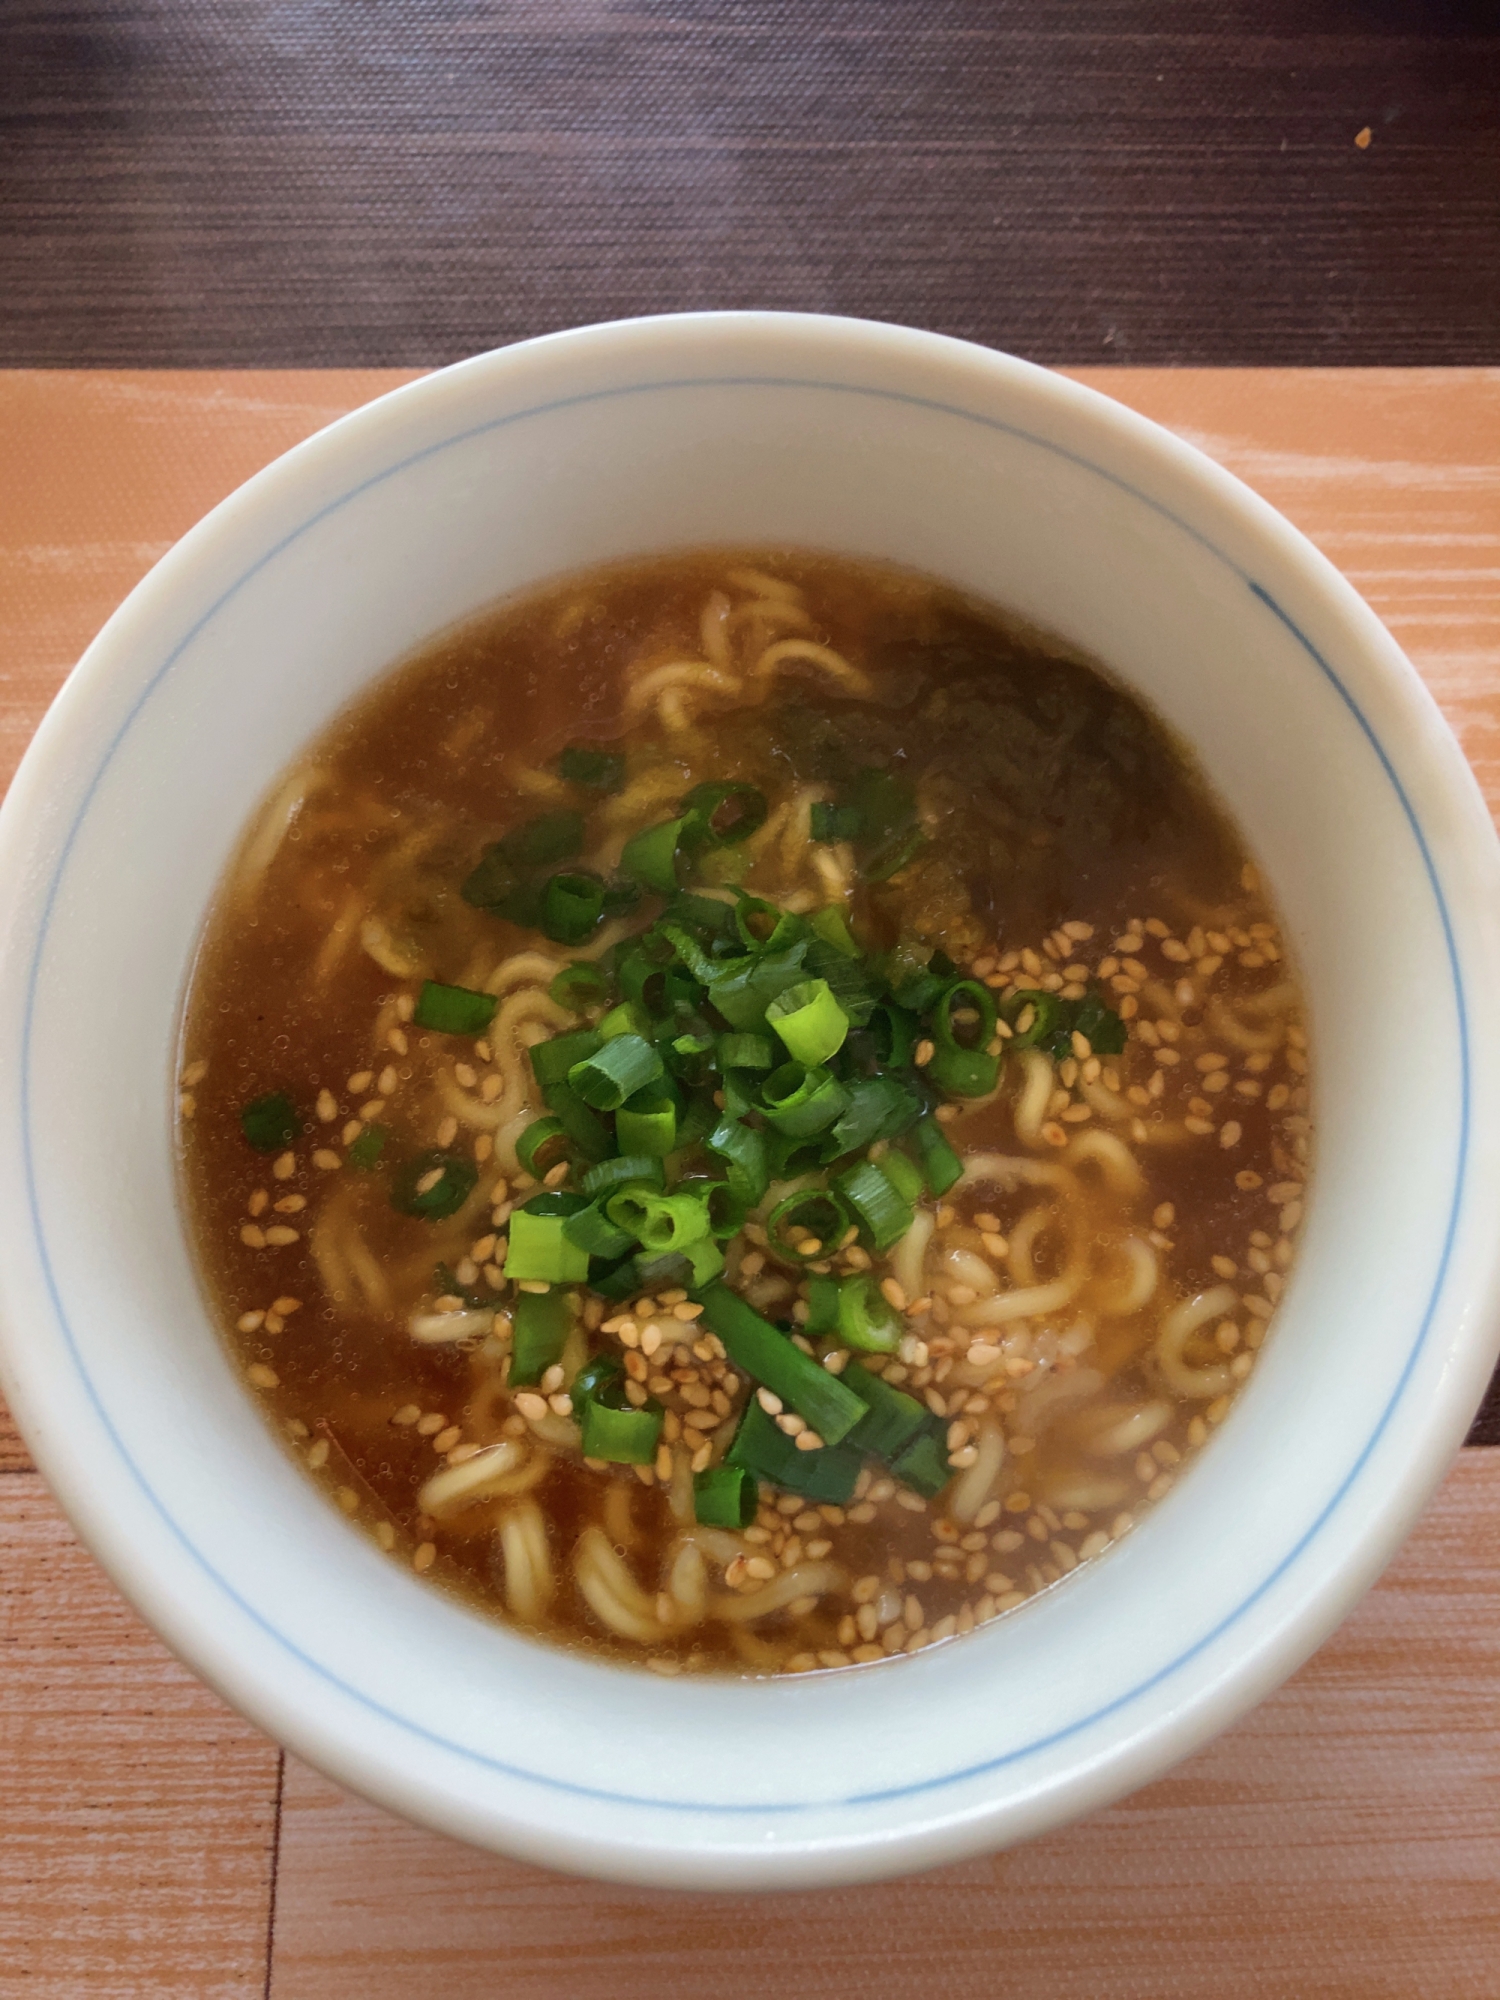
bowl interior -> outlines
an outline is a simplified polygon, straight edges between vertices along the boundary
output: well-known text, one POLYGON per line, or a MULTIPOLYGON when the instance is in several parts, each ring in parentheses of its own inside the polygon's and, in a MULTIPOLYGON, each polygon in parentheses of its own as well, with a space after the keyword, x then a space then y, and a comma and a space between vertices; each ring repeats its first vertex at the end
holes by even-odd
POLYGON ((58 707, 8 814, 5 876, 15 903, 2 984, 20 1086, 4 1139, 29 1201, 7 1236, 8 1379, 52 1479, 117 1577, 190 1659, 269 1728, 352 1785, 456 1832, 563 1864, 661 1880, 804 1882, 907 1866, 1033 1831, 1159 1769, 1281 1676, 1368 1582, 1441 1464, 1487 1365, 1477 1296, 1494 1274, 1466 1231, 1476 1105, 1492 1085, 1472 1033, 1473 992, 1494 990, 1494 942, 1462 919, 1495 867, 1463 765, 1388 641, 1292 535, 1186 452, 1084 392, 948 343, 765 330, 718 338, 616 329, 489 358, 403 392, 271 469, 177 551, 120 615, 58 707), (802 545, 894 561, 948 578, 1089 650, 1147 698, 1189 742, 1268 873, 1311 996, 1318 1137, 1314 1189, 1299 1265, 1258 1371, 1202 1461, 1126 1543, 1020 1615, 892 1669, 784 1683, 665 1683, 542 1649, 441 1600, 347 1531, 272 1443, 209 1327, 175 1204, 168 1110, 177 1016, 204 909, 246 818, 280 767, 371 678, 436 630, 521 586, 608 558, 726 541, 802 545))

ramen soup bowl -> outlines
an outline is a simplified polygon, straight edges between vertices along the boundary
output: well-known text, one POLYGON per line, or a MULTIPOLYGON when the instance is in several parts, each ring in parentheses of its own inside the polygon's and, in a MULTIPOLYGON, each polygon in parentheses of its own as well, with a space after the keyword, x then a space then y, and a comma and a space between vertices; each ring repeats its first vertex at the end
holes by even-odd
POLYGON ((42 1469, 90 1549, 170 1646, 243 1714, 336 1780, 403 1815, 483 1847, 621 1880, 706 1889, 798 1887, 891 1875, 1029 1838, 1149 1781, 1242 1714, 1310 1654, 1388 1562, 1459 1445, 1496 1357, 1500 1055, 1497 846, 1473 777, 1410 665, 1359 597, 1288 523, 1207 458, 1108 399, 1013 359, 922 333, 834 319, 730 313, 599 326, 486 355, 383 397, 287 454, 212 512, 143 581, 89 650, 41 728, 0 817, 0 1153, 11 1197, 0 1212, 3 1386, 42 1469), (1300 1254, 1258 1366, 1220 1429, 1173 1490, 1106 1554, 1009 1616, 891 1664, 771 1679, 663 1678, 539 1644, 439 1593, 341 1520, 271 1435, 211 1324, 178 1204, 172 1115, 181 1006, 205 912, 250 814, 305 743, 391 664, 447 625, 538 581, 611 560, 704 545, 800 547, 909 565, 1001 606, 1099 660, 1175 729, 1238 824, 1280 908, 1309 1002, 1316 1145, 1300 1254))

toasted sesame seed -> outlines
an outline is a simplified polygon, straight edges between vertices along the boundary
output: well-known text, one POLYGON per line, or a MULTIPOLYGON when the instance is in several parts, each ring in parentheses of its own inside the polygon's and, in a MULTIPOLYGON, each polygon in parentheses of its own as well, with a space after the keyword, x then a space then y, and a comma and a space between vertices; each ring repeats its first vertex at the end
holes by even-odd
POLYGON ((432 1567, 436 1559, 436 1545, 430 1541, 423 1541, 417 1548, 413 1556, 413 1568, 419 1572, 424 1572, 432 1567))
POLYGON ((250 1365, 247 1370, 247 1378, 252 1385, 265 1389, 273 1389, 279 1386, 280 1378, 272 1368, 265 1364, 256 1362, 250 1365))

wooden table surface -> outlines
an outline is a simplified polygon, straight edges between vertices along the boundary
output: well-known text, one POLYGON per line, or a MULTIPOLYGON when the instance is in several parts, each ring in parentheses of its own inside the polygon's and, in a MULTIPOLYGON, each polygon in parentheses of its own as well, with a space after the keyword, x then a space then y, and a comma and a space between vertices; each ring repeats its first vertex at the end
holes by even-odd
MULTIPOLYGON (((662 0, 0 0, 0 783, 82 645, 139 575, 209 504, 298 437, 412 370, 554 327, 642 312, 743 305, 854 313, 931 327, 1072 366, 1208 447, 1297 520, 1365 591, 1420 667, 1500 805, 1500 0, 662 0)), ((754 1900, 604 1890, 470 1854, 347 1800, 222 1708, 139 1626, 77 1545, 0 1413, 0 1997, 158 1996, 753 2000, 760 1993, 904 2000, 917 1984, 1063 2000, 1494 1996, 1500 1842, 1500 1451, 1466 1450, 1397 1566, 1320 1656, 1238 1729, 1135 1799, 1023 1851, 876 1890, 754 1900)), ((1495 1395, 1473 1439, 1500 1443, 1495 1395)))
POLYGON ((430 364, 558 325, 694 306, 757 305, 855 313, 958 333, 1054 363, 1470 364, 1500 359, 1500 8, 1483 0, 789 0, 0 0, 0 365, 430 364))
MULTIPOLYGON (((471 1853, 346 1798, 223 1708, 138 1624, 75 1541, 13 1432, 0 1430, 0 1772, 0 1996, 235 1996, 235 2000, 510 2000, 751 2000, 762 1993, 906 2000, 916 1986, 1064 2000, 1312 2000, 1312 1996, 1494 1996, 1500 1989, 1500 1450, 1467 1449, 1392 1571, 1321 1654, 1245 1722, 1161 1782, 1082 1824, 1015 1852, 875 1889, 755 1898, 692 1898, 583 1884, 471 1853)), ((1500 368, 1354 371, 1100 371, 1089 378, 1212 451, 1303 526, 1368 596, 1417 664, 1457 730, 1493 806, 1500 804, 1500 368)), ((0 777, 6 777, 68 666, 121 595, 202 511, 280 449, 402 377, 379 372, 13 372, 0 383, 0 777)))

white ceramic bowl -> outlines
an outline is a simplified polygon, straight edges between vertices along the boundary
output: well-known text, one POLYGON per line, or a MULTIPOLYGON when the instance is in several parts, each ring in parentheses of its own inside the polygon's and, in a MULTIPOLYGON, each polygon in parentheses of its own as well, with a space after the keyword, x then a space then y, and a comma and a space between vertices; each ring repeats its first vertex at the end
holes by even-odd
POLYGON ((44 723, 0 818, 0 1160, 11 1195, 0 1214, 4 1386, 42 1468, 88 1545, 163 1637, 237 1708, 329 1775, 391 1808, 471 1841, 561 1867, 654 1884, 803 1887, 904 1871, 1032 1836, 1152 1778, 1261 1698, 1315 1647, 1387 1562, 1458 1445, 1496 1357, 1500 1055, 1497 846, 1474 782, 1428 695, 1377 619, 1305 540, 1220 468, 1109 400, 1012 359, 915 332, 833 319, 728 314, 617 324, 519 345, 429 377, 342 420, 253 479, 162 560, 96 640, 44 723), (891 1669, 775 1683, 664 1682, 540 1648, 445 1601, 349 1531, 275 1445, 209 1327, 175 1202, 169 1113, 178 1009, 203 911, 241 826, 279 768, 382 668, 439 627, 533 580, 600 560, 701 542, 786 542, 893 560, 947 577, 1088 648, 1144 693, 1192 744, 1270 874, 1311 991, 1318 1132, 1315 1183, 1299 1266, 1256 1375, 1201 1461, 1126 1543, 1020 1614, 891 1669))

